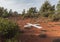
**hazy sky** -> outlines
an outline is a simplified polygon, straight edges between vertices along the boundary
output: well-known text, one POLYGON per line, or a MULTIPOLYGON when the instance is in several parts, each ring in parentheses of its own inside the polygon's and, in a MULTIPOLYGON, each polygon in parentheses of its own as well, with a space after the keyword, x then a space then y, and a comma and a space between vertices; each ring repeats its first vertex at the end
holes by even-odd
MULTIPOLYGON (((16 11, 20 13, 21 13, 23 9, 27 9, 26 10, 31 7, 37 7, 38 10, 44 2, 46 0, 0 0, 0 6, 8 9, 8 10, 11 9, 14 11, 16 11)), ((52 5, 55 4, 57 4, 58 0, 49 0, 52 5)))

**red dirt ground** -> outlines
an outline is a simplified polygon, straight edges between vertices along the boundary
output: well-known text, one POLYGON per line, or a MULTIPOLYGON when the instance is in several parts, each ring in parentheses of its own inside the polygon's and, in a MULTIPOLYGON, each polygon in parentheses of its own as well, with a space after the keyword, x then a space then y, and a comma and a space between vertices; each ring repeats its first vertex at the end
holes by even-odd
POLYGON ((24 32, 20 37, 21 41, 24 42, 52 42, 53 38, 56 37, 60 37, 60 22, 50 22, 43 19, 23 19, 25 20, 19 19, 21 20, 17 20, 17 22, 20 27, 20 29, 24 31, 24 32), (25 23, 36 23, 36 20, 39 25, 40 23, 40 26, 44 27, 42 29, 38 29, 33 27, 29 29, 25 29, 24 26, 25 25, 27 24, 25 23), (46 32, 45 32, 48 38, 40 38, 39 36, 41 32, 41 30, 46 30, 46 32), (34 35, 36 36, 31 36, 34 35))

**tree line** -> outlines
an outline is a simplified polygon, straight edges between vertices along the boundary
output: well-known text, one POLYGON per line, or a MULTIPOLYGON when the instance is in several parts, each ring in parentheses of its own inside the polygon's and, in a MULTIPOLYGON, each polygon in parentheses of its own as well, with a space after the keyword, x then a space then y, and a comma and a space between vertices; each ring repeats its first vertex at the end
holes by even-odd
POLYGON ((55 5, 51 5, 49 1, 45 1, 42 5, 40 9, 39 8, 39 12, 36 7, 32 7, 27 10, 27 11, 26 13, 25 9, 23 9, 22 14, 20 14, 16 11, 13 12, 11 8, 8 12, 6 8, 5 10, 4 7, 0 7, 0 17, 7 18, 11 16, 17 16, 21 15, 23 19, 28 18, 37 18, 42 16, 43 17, 48 17, 52 19, 53 21, 60 20, 60 0, 58 3, 55 9, 55 5), (57 10, 56 11, 56 9, 57 9, 57 10))
POLYGON ((60 0, 57 5, 58 6, 52 5, 51 5, 49 1, 45 1, 44 4, 43 3, 41 7, 38 12, 36 7, 33 7, 29 8, 29 9, 26 14, 25 9, 23 10, 22 14, 23 18, 37 18, 42 16, 43 17, 47 17, 48 19, 48 17, 53 21, 59 21, 60 19, 60 0), (55 9, 55 7, 56 7, 56 8, 55 9))
POLYGON ((11 8, 9 11, 6 9, 3 8, 5 7, 0 7, 0 17, 6 18, 12 16, 17 16, 18 12, 16 11, 13 12, 11 8))

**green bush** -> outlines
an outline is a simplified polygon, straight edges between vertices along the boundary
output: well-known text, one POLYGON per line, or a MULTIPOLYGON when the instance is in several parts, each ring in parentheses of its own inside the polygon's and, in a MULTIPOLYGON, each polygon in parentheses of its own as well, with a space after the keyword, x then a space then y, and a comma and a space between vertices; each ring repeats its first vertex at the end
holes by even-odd
POLYGON ((56 14, 52 15, 52 21, 59 21, 60 19, 60 14, 56 14))
POLYGON ((10 21, 10 20, 2 18, 0 18, 0 37, 6 39, 10 39, 14 37, 17 33, 19 31, 18 26, 16 23, 10 21))

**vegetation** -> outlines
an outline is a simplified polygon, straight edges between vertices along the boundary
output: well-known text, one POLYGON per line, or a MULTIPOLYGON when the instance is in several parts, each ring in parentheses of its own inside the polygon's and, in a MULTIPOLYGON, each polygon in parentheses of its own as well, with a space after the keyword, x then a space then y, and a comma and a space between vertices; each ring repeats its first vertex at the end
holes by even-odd
POLYGON ((54 14, 55 8, 54 4, 53 7, 47 0, 42 6, 39 12, 41 15, 45 17, 47 17, 51 14, 54 14), (42 13, 43 14, 41 14, 41 13, 42 13))
POLYGON ((56 7, 56 8, 55 10, 55 5, 51 5, 49 1, 45 1, 43 5, 41 7, 39 11, 37 11, 36 7, 34 7, 28 8, 30 9, 26 12, 28 13, 25 13, 25 9, 23 10, 22 15, 23 18, 33 18, 46 17, 48 18, 52 21, 59 21, 60 19, 60 12, 59 14, 60 10, 59 12, 60 6, 60 0, 56 7), (56 9, 57 9, 57 10, 56 11, 56 9))
POLYGON ((9 12, 8 13, 7 9, 4 9, 4 7, 0 7, 0 17, 7 18, 11 16, 17 16, 18 14, 15 10, 13 13, 11 8, 9 12))
POLYGON ((17 24, 13 22, 10 21, 10 20, 2 18, 0 18, 0 38, 3 39, 10 39, 14 37, 19 31, 19 28, 17 24))
POLYGON ((59 21, 60 19, 60 0, 58 3, 55 9, 55 5, 51 5, 49 1, 45 1, 42 5, 40 9, 39 8, 39 12, 36 7, 32 7, 27 10, 27 13, 24 8, 23 10, 22 13, 22 15, 18 15, 20 14, 16 11, 13 12, 11 8, 9 12, 8 13, 7 9, 4 9, 4 7, 0 7, 0 17, 6 18, 11 17, 21 16, 23 19, 28 18, 34 18, 45 17, 51 19, 53 21, 59 21), (57 10, 56 11, 56 9, 57 9, 57 10))
POLYGON ((37 14, 38 16, 36 7, 33 7, 29 8, 29 9, 26 14, 24 9, 23 12, 22 14, 24 18, 31 18, 38 17, 37 14), (25 13, 25 14, 24 15, 24 13, 25 13))
POLYGON ((60 19, 60 14, 54 14, 53 16, 52 14, 52 19, 50 20, 55 21, 59 21, 60 19))
MULTIPOLYGON (((55 5, 51 5, 49 1, 45 1, 43 5, 42 3, 41 9, 40 7, 39 12, 36 7, 32 7, 27 10, 27 13, 24 8, 23 10, 22 13, 22 15, 21 15, 16 11, 13 12, 11 8, 8 12, 6 8, 5 10, 4 7, 0 7, 0 38, 6 39, 10 39, 14 37, 19 30, 18 28, 19 28, 17 24, 13 22, 12 22, 9 20, 8 19, 9 17, 13 17, 20 16, 23 18, 21 19, 30 18, 40 18, 41 17, 48 18, 52 21, 60 21, 60 0, 58 3, 56 7, 56 8, 55 10, 55 5), (57 9, 57 10, 56 11, 56 9, 57 9), (7 19, 6 20, 6 18, 7 18, 7 19)), ((40 37, 46 37, 46 34, 42 31, 40 35, 40 37)), ((21 30, 20 33, 22 33, 21 30)))
POLYGON ((60 14, 60 1, 59 1, 56 7, 57 9, 57 14, 60 14))

